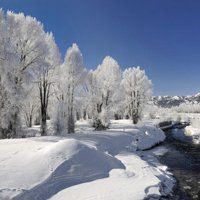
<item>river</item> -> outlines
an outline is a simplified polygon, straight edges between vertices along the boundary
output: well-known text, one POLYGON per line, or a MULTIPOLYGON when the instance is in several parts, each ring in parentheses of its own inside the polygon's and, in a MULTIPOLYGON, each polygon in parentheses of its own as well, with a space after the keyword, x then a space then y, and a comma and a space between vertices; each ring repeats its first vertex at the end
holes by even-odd
POLYGON ((177 181, 177 186, 172 197, 162 198, 162 200, 168 199, 175 200, 200 200, 200 145, 196 145, 191 142, 191 138, 184 135, 184 129, 178 129, 165 132, 167 137, 166 141, 160 146, 162 146, 168 149, 167 153, 163 155, 158 157, 159 161, 163 164, 169 167, 170 171, 172 172, 175 177, 177 181))

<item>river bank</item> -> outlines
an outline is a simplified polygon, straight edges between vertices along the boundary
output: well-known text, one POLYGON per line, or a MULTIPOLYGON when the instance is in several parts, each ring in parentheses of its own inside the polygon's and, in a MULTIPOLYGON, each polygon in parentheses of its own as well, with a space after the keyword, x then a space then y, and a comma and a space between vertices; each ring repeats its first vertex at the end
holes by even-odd
MULTIPOLYGON (((177 181, 177 185, 174 189, 173 197, 168 197, 167 199, 180 200, 200 200, 200 153, 199 155, 200 149, 200 145, 193 144, 191 138, 184 134, 184 129, 181 130, 170 130, 166 131, 167 138, 163 144, 158 148, 163 148, 167 149, 166 153, 157 157, 161 163, 169 167, 170 172, 172 172, 177 181)), ((163 196, 162 200, 166 199, 163 196)))

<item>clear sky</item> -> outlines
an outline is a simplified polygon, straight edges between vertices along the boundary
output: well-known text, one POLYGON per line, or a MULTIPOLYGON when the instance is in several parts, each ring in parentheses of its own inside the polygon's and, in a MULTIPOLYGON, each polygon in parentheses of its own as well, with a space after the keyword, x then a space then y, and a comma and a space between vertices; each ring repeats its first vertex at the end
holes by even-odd
POLYGON ((107 54, 116 59, 122 68, 130 67, 138 65, 145 69, 148 75, 153 82, 155 95, 183 95, 192 94, 200 91, 200 0, 0 0, 0 6, 5 10, 12 10, 16 12, 23 12, 27 15, 33 16, 43 23, 46 31, 52 31, 62 54, 64 56, 66 50, 72 43, 76 42, 79 46, 84 57, 84 63, 89 68, 95 68, 107 54))

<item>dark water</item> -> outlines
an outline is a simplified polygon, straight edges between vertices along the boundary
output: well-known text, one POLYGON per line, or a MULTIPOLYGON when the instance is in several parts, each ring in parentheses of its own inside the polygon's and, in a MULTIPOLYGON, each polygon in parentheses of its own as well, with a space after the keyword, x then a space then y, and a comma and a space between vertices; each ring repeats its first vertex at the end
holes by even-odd
POLYGON ((168 166, 170 170, 174 175, 177 180, 177 186, 172 197, 163 198, 161 199, 186 200, 200 200, 200 145, 194 145, 191 140, 191 138, 184 136, 184 129, 179 129, 181 130, 176 130, 166 131, 167 139, 163 146, 167 147, 170 150, 164 155, 159 157, 160 162, 168 166))

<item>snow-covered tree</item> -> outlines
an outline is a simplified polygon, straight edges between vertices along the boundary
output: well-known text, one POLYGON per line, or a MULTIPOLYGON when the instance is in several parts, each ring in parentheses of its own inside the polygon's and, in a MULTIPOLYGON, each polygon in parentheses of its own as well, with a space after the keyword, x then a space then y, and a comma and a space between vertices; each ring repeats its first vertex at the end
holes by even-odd
POLYGON ((52 33, 46 33, 43 28, 43 25, 34 18, 30 16, 26 16, 22 13, 17 14, 9 11, 5 13, 0 9, 0 129, 1 137, 17 137, 21 131, 22 119, 24 119, 27 126, 31 128, 34 118, 40 116, 41 131, 41 135, 47 135, 47 118, 50 116, 54 125, 55 132, 58 134, 67 132, 73 134, 75 127, 75 120, 81 118, 89 118, 97 131, 108 127, 110 118, 119 118, 126 114, 132 117, 133 123, 137 123, 139 118, 141 117, 142 109, 151 95, 151 91, 152 85, 145 72, 138 67, 126 69, 123 74, 123 79, 121 82, 121 70, 116 60, 109 56, 105 57, 100 65, 95 70, 91 70, 89 73, 84 69, 83 58, 78 46, 74 44, 67 50, 63 64, 60 64, 60 54, 52 33))
POLYGON ((57 107, 55 112, 54 113, 56 117, 54 120, 54 126, 56 129, 56 131, 62 132, 66 130, 66 128, 68 133, 74 133, 75 129, 75 112, 76 94, 78 87, 82 84, 84 80, 86 75, 86 71, 84 68, 83 62, 83 58, 81 52, 76 44, 73 44, 72 47, 68 48, 67 52, 66 53, 64 63, 60 66, 60 70, 56 71, 58 72, 58 79, 57 94, 56 96, 57 100, 57 107), (62 111, 59 114, 58 111, 62 111))
POLYGON ((5 79, 4 72, 4 68, 5 68, 7 63, 6 60, 6 51, 4 51, 8 48, 6 45, 6 23, 3 11, 0 8, 0 138, 4 138, 8 137, 8 133, 7 131, 9 122, 10 114, 9 110, 10 104, 9 96, 8 95, 8 91, 6 90, 6 86, 4 82, 4 77, 5 79))
POLYGON ((47 133, 47 123, 46 125, 48 111, 48 107, 52 89, 53 84, 55 84, 55 77, 56 67, 58 67, 60 63, 60 55, 52 33, 48 33, 46 34, 45 35, 45 41, 47 45, 47 54, 44 59, 43 62, 40 67, 40 72, 38 84, 39 94, 40 103, 41 127, 41 135, 46 135, 47 133))
POLYGON ((5 90, 9 100, 9 107, 7 111, 10 115, 9 118, 9 122, 7 127, 12 137, 16 137, 19 131, 20 127, 20 121, 19 117, 20 109, 20 105, 23 101, 26 90, 34 76, 38 63, 42 60, 45 53, 45 45, 43 41, 44 33, 42 25, 36 19, 29 16, 25 17, 22 13, 16 14, 12 12, 7 12, 5 16, 1 10, 1 18, 3 18, 3 26, 1 30, 3 33, 1 36, 1 41, 3 41, 1 49, 1 83, 5 90))
POLYGON ((124 91, 124 95, 123 95, 125 99, 124 104, 126 105, 126 109, 128 110, 129 115, 132 119, 133 123, 136 124, 141 117, 142 111, 145 105, 149 100, 151 96, 152 92, 152 82, 150 81, 145 73, 145 71, 140 69, 140 67, 135 67, 137 68, 132 67, 134 68, 129 68, 124 71, 123 74, 123 78, 121 84, 122 87, 124 91))
POLYGON ((37 80, 38 76, 41 74, 42 70, 48 66, 49 46, 48 35, 44 32, 42 24, 35 19, 29 16, 26 16, 22 13, 16 14, 9 11, 5 15, 1 9, 0 14, 0 32, 1 36, 0 43, 1 43, 0 52, 1 61, 0 65, 1 77, 0 76, 2 92, 6 93, 6 99, 9 100, 6 104, 7 110, 9 116, 9 120, 4 124, 7 124, 7 129, 10 133, 10 137, 17 137, 20 127, 20 118, 21 106, 26 98, 27 91, 31 88, 33 83, 37 80))
POLYGON ((65 100, 64 95, 65 97, 65 92, 64 81, 65 81, 63 72, 62 67, 62 65, 61 65, 57 67, 54 72, 54 79, 55 83, 53 86, 53 100, 52 105, 53 103, 53 107, 51 110, 52 121, 52 125, 54 132, 55 135, 64 135, 67 128, 66 123, 67 125, 67 113, 65 100))
POLYGON ((117 62, 112 57, 108 56, 106 56, 103 61, 101 65, 99 65, 97 69, 93 71, 90 71, 88 78, 89 107, 89 111, 91 116, 93 125, 97 130, 104 129, 108 126, 109 120, 111 115, 113 115, 114 111, 114 106, 116 105, 117 101, 117 91, 119 87, 121 78, 121 73, 120 68, 117 62))
POLYGON ((21 106, 22 116, 26 126, 28 127, 32 127, 34 120, 36 116, 36 114, 39 109, 39 99, 37 95, 37 89, 35 84, 34 84, 31 89, 27 92, 26 97, 23 101, 23 104, 21 106))
POLYGON ((172 107, 172 109, 180 113, 200 113, 200 105, 196 102, 186 102, 188 103, 183 103, 178 106, 174 107, 172 107))

